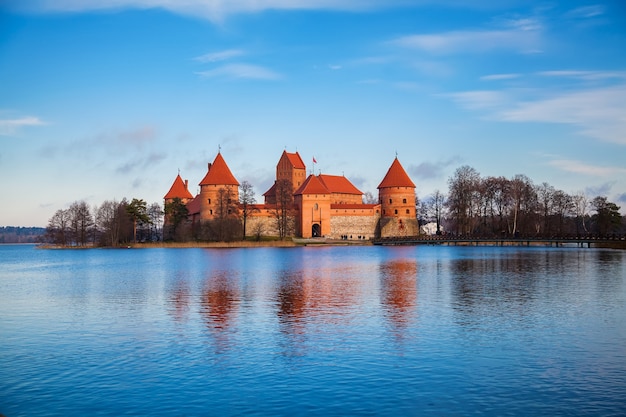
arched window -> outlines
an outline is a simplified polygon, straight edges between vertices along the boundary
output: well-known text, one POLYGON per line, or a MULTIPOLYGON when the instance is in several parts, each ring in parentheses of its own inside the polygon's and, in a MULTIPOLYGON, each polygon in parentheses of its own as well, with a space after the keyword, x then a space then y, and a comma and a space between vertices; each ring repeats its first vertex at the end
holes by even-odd
POLYGON ((398 210, 396 210, 398 209, 394 210, 395 214, 398 214, 398 210))
POLYGON ((404 198, 403 201, 404 204, 408 203, 407 202, 406 198, 404 198))
POLYGON ((408 209, 406 209, 406 214, 410 214, 410 210, 408 209))
POLYGON ((211 200, 209 197, 208 202, 208 204, 211 204, 211 200))
POLYGON ((389 202, 389 204, 392 204, 392 200, 390 197, 389 202))

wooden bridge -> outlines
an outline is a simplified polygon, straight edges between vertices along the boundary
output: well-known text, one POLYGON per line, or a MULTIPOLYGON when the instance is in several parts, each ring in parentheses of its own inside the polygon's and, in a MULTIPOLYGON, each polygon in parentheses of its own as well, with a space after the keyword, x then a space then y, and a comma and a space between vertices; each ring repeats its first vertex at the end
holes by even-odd
POLYGON ((479 246, 552 246, 557 247, 567 245, 575 245, 579 247, 602 247, 626 249, 626 236, 622 235, 598 236, 589 235, 581 236, 552 236, 548 237, 534 236, 509 236, 505 237, 483 236, 433 235, 419 235, 416 236, 379 238, 373 240, 373 245, 413 245, 424 244, 428 245, 479 246))

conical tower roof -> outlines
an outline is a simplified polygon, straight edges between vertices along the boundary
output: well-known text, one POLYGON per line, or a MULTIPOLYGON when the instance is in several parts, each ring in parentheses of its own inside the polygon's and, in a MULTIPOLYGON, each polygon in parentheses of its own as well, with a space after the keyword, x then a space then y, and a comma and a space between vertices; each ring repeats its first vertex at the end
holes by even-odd
POLYGON ((230 170, 228 166, 223 158, 219 152, 210 167, 207 173, 200 183, 199 185, 230 185, 239 186, 238 182, 230 170))
POLYGON ((410 187, 414 188, 416 187, 402 166, 397 157, 396 157, 386 174, 384 178, 377 188, 379 189, 383 188, 396 187, 410 187))
POLYGON ((194 197, 188 190, 179 173, 173 183, 169 191, 164 197, 165 200, 169 199, 178 198, 185 199, 183 198, 191 199, 194 197))

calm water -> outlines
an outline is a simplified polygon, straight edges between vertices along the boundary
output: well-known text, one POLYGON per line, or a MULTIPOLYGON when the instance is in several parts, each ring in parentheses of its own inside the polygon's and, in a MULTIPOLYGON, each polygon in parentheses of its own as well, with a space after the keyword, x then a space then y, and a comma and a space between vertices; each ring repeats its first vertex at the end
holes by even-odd
POLYGON ((626 251, 568 248, 348 247, 228 249, 38 250, 31 246, 0 246, 0 412, 8 417, 51 415, 268 415, 446 415, 568 415, 595 416, 626 415, 626 251))

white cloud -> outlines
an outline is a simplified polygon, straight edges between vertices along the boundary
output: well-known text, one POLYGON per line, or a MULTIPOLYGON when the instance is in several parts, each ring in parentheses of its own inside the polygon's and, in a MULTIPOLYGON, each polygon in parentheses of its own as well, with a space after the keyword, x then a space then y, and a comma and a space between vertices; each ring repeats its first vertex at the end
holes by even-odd
POLYGON ((473 110, 497 108, 501 107, 509 101, 509 98, 507 94, 503 92, 490 90, 478 90, 474 91, 470 91, 446 94, 443 94, 442 96, 451 98, 461 106, 468 109, 473 110))
MULTIPOLYGON (((477 90, 452 93, 441 95, 451 98, 462 107, 472 110, 483 110, 488 112, 490 117, 496 120, 511 122, 533 122, 567 124, 576 127, 580 134, 607 142, 626 145, 626 71, 597 71, 557 70, 534 73, 541 78, 524 76, 524 80, 539 81, 539 84, 525 88, 494 90, 477 90), (545 86, 545 77, 557 77, 570 79, 564 86, 552 82, 545 86), (576 86, 571 80, 579 81, 576 86)), ((484 80, 505 79, 511 77, 522 77, 522 74, 497 74, 480 78, 484 80)))
POLYGON ((245 64, 228 64, 207 71, 197 72, 198 75, 204 78, 218 78, 249 79, 272 80, 276 80, 282 78, 280 74, 264 67, 255 65, 245 64))
POLYGON ((31 126, 36 126, 45 125, 45 123, 37 117, 31 116, 26 116, 21 118, 11 119, 0 119, 0 135, 12 135, 16 133, 20 128, 31 126))
POLYGON ((548 164, 564 171, 592 176, 612 178, 626 176, 626 168, 620 167, 600 166, 590 165, 580 161, 565 159, 556 159, 550 161, 548 164))
POLYGON ((566 18, 581 19, 585 19, 599 16, 605 14, 605 7, 602 5, 588 5, 590 6, 585 6, 574 9, 566 13, 566 18))
POLYGON ((232 58, 244 55, 244 51, 236 49, 230 49, 226 50, 217 52, 208 53, 204 55, 194 58, 194 60, 201 62, 217 62, 231 59, 232 58))
POLYGON ((141 9, 162 8, 178 14, 190 15, 203 17, 211 20, 218 21, 229 15, 239 13, 254 13, 272 9, 293 10, 343 10, 358 11, 385 8, 401 5, 414 5, 416 1, 404 0, 182 0, 63 0, 35 0, 12 7, 38 12, 79 12, 99 10, 127 8, 141 9))
POLYGON ((614 79, 626 79, 626 71, 591 71, 569 70, 556 70, 554 71, 547 71, 539 72, 538 75, 550 77, 564 77, 590 81, 594 81, 614 79))
POLYGON ((510 29, 497 30, 453 31, 439 33, 410 35, 397 38, 391 41, 391 44, 407 48, 420 50, 437 54, 466 53, 476 53, 497 50, 512 50, 525 53, 537 51, 540 39, 540 31, 537 26, 530 26, 510 29))
POLYGON ((571 124, 579 127, 582 134, 605 141, 619 144, 626 145, 626 83, 618 86, 598 88, 564 93, 554 93, 551 97, 535 99, 517 103, 514 107, 499 112, 498 117, 502 120, 514 122, 541 122, 571 124))
POLYGON ((487 81, 502 80, 506 80, 518 78, 522 75, 515 73, 507 73, 505 74, 493 74, 480 77, 480 80, 487 81))

